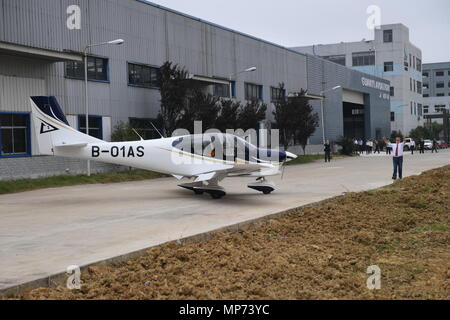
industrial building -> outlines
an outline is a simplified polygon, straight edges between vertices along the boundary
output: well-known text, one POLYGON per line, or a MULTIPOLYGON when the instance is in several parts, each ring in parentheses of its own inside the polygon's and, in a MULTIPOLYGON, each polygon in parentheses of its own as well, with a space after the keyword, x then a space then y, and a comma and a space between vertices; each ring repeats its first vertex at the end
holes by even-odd
MULTIPOLYGON (((87 45, 97 44, 116 39, 124 39, 124 45, 96 45, 89 49, 88 69, 89 133, 107 141, 117 121, 131 122, 134 127, 147 132, 146 138, 155 137, 148 122, 157 117, 160 107, 160 95, 156 79, 159 67, 168 60, 185 67, 190 73, 190 81, 202 82, 215 95, 228 97, 230 80, 233 97, 241 101, 258 99, 268 104, 267 119, 271 121, 277 85, 284 82, 287 94, 306 89, 316 112, 324 116, 320 126, 310 140, 310 144, 320 146, 324 138, 335 140, 340 136, 367 138, 379 138, 390 135, 390 82, 372 74, 363 73, 309 54, 303 53, 145 1, 135 0, 39 0, 0 0, 0 13, 3 18, 0 22, 0 179, 10 179, 85 172, 85 163, 81 161, 40 156, 31 132, 29 97, 35 95, 52 95, 56 96, 71 125, 81 131, 85 130, 85 96, 83 52, 87 45), (253 66, 257 71, 245 73, 239 72, 253 66)), ((111 170, 111 166, 94 162, 93 172, 111 170)))
POLYGON ((422 54, 420 49, 410 42, 409 29, 402 24, 382 25, 374 30, 374 39, 351 42, 344 42, 333 44, 321 44, 292 48, 297 51, 314 55, 365 73, 385 79, 390 81, 391 128, 404 134, 408 135, 410 131, 423 123, 422 80, 422 54))
MULTIPOLYGON (((443 63, 431 63, 423 65, 423 93, 424 115, 433 115, 442 113, 445 109, 450 111, 450 62, 445 62, 443 63)), ((442 120, 435 120, 438 122, 442 122, 442 120)))

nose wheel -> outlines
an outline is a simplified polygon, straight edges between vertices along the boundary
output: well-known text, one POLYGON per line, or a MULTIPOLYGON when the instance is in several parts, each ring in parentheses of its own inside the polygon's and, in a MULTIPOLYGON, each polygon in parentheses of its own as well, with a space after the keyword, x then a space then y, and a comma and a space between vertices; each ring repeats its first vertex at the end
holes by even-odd
POLYGON ((266 180, 263 176, 262 178, 258 178, 256 182, 248 184, 248 188, 261 192, 266 195, 270 194, 271 193, 275 190, 275 185, 272 181, 266 180))

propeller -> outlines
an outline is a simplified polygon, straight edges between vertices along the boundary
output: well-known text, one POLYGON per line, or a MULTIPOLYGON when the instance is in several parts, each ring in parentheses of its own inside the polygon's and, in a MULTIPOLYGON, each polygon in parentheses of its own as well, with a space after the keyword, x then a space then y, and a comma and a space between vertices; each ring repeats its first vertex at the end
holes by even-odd
POLYGON ((281 165, 281 180, 283 180, 285 168, 286 166, 287 160, 284 160, 282 164, 281 165))

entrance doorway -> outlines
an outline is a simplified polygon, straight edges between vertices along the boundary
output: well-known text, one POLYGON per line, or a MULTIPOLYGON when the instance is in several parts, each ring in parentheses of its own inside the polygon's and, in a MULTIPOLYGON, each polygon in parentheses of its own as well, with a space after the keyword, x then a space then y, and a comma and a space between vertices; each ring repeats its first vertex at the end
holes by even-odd
POLYGON ((365 114, 364 105, 346 102, 343 102, 343 107, 344 129, 344 136, 347 138, 354 138, 361 139, 365 140, 365 114))

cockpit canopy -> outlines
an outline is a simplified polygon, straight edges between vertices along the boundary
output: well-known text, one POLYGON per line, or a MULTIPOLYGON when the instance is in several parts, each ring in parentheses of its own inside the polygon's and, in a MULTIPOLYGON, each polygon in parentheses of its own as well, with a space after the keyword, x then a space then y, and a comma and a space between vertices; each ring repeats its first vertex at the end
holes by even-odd
POLYGON ((255 145, 251 144, 242 138, 235 135, 223 133, 208 133, 204 134, 182 136, 172 142, 172 147, 182 151, 206 157, 235 162, 239 160, 249 162, 284 162, 286 159, 286 153, 279 150, 265 149, 256 147, 255 145))

